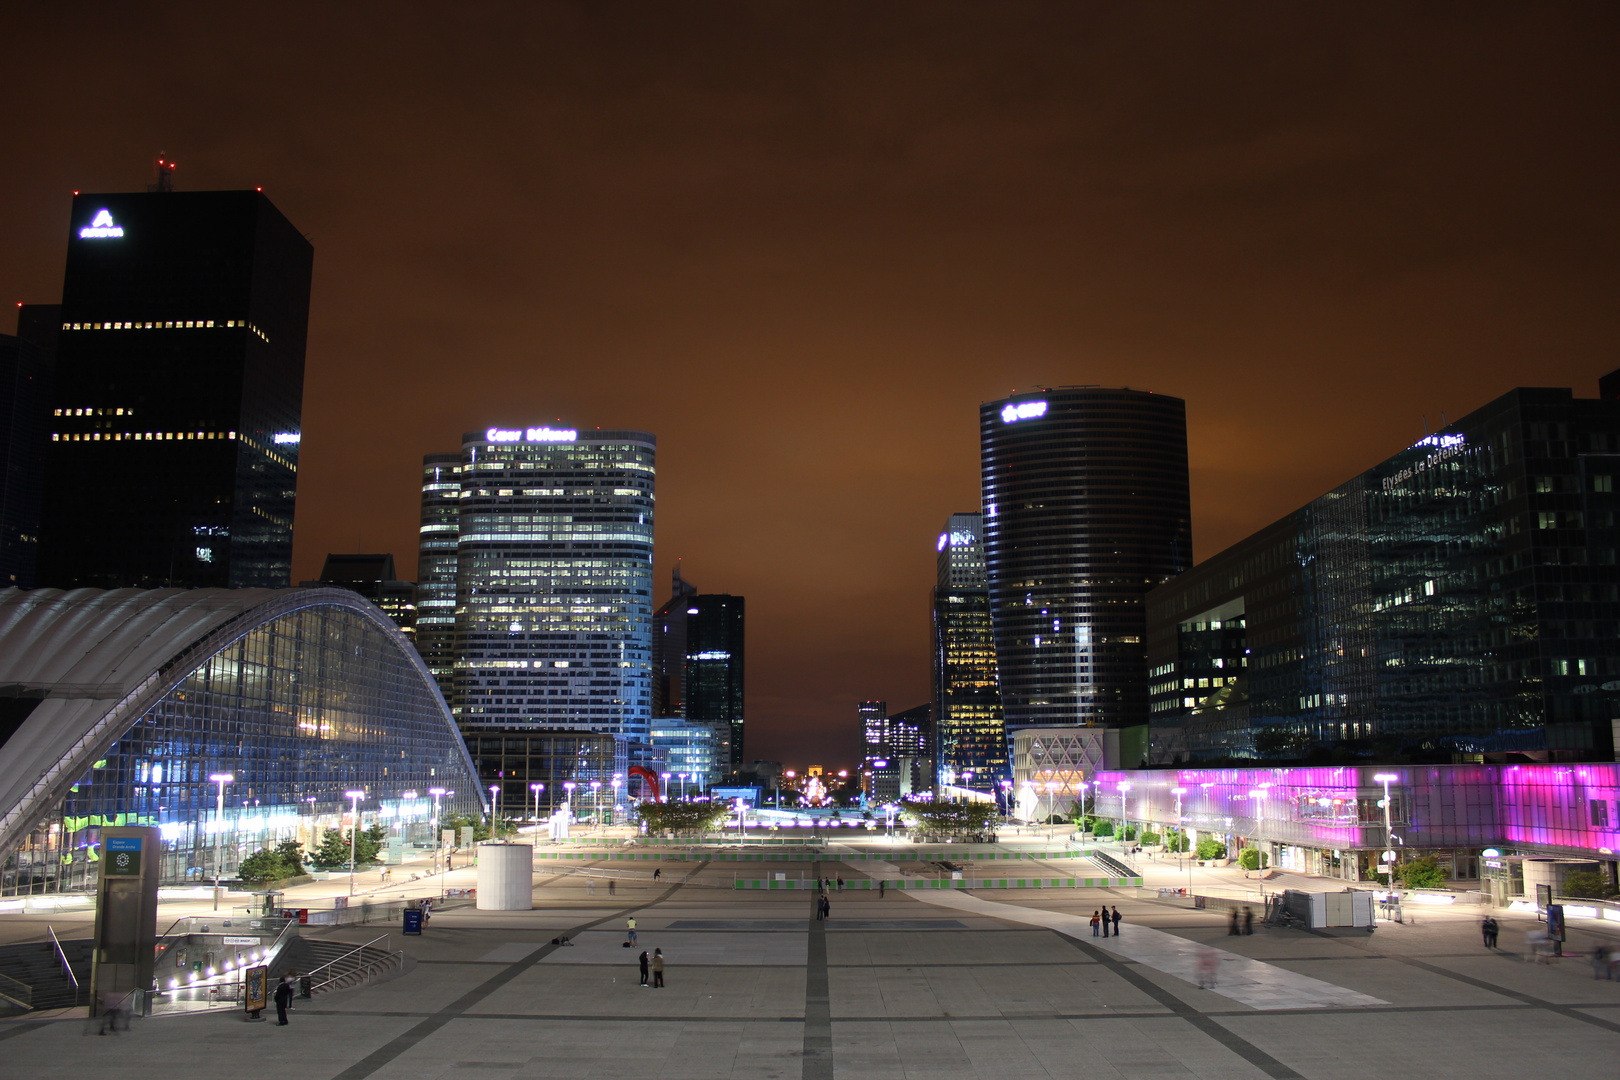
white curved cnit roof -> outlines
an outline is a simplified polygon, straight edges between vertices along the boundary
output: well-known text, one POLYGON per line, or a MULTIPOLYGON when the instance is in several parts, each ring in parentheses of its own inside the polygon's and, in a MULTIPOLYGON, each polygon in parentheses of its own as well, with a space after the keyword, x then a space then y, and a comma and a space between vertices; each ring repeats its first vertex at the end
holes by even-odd
MULTIPOLYGON (((444 705, 436 685, 412 646, 384 613, 353 591, 332 588, 264 589, 73 590, 39 589, 27 591, 0 590, 0 697, 43 697, 21 726, 0 747, 0 854, 11 851, 41 821, 91 765, 144 714, 207 659, 243 635, 282 615, 304 608, 337 606, 362 614, 387 633, 412 660, 427 689, 444 705)), ((454 733, 454 722, 445 708, 445 722, 454 733)))

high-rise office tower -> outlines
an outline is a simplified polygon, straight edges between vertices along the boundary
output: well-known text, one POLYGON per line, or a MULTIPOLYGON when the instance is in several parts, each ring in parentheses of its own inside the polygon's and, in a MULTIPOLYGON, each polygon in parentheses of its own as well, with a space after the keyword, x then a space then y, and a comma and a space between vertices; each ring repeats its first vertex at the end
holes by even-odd
POLYGON ((985 562, 1005 721, 1008 729, 1097 725, 1114 728, 1146 725, 1149 716, 1143 596, 1192 564, 1185 408, 1183 400, 1143 391, 1094 387, 1062 387, 987 403, 980 410, 985 562))
POLYGON ((885 741, 887 712, 886 701, 868 700, 858 704, 858 720, 861 727, 863 742, 863 757, 867 762, 884 757, 887 751, 885 741))
POLYGON ((651 712, 652 583, 655 437, 640 431, 533 428, 474 432, 464 437, 460 476, 453 710, 462 726, 607 732, 622 740, 646 743, 651 712))
POLYGON ((460 480, 462 453, 436 453, 423 456, 416 601, 416 647, 448 702, 452 698, 455 649, 456 592, 461 492, 460 480))
POLYGON ((947 782, 991 792, 1010 773, 982 544, 983 515, 979 513, 951 514, 938 540, 937 583, 933 593, 936 760, 941 775, 947 782))
POLYGON ((13 587, 34 588, 45 457, 49 440, 48 415, 60 314, 57 305, 30 305, 19 308, 17 336, 0 335, 0 588, 13 587))
POLYGON ((727 759, 719 763, 734 771, 744 762, 745 714, 745 602, 742 596, 700 593, 690 597, 686 616, 685 715, 688 722, 711 726, 723 742, 727 759))
POLYGON ((688 608, 696 615, 696 607, 688 601, 697 595, 697 588, 682 579, 678 562, 672 572, 672 589, 670 598, 656 611, 654 618, 652 656, 653 678, 653 716, 663 718, 685 718, 685 687, 688 608))
POLYGON ((654 716, 680 719, 712 729, 716 740, 716 765, 724 772, 734 771, 743 763, 745 691, 745 598, 728 594, 701 594, 694 586, 682 579, 678 564, 672 574, 672 595, 654 616, 652 657, 654 716))
POLYGON ((414 642, 416 629, 415 583, 398 579, 393 556, 389 553, 329 553, 326 557, 319 580, 300 582, 301 587, 337 586, 350 589, 374 603, 390 617, 406 638, 414 642))
POLYGON ((59 587, 284 587, 290 584, 300 422, 313 251, 310 244, 261 192, 252 191, 156 193, 75 196, 63 294, 41 520, 38 584, 59 587))

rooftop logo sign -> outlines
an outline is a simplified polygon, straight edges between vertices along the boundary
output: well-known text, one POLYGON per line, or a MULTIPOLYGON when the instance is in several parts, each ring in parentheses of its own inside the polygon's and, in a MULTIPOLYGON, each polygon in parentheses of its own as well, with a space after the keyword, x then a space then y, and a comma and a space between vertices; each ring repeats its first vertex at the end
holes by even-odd
POLYGON ((103 207, 94 216, 89 226, 84 227, 79 230, 79 237, 84 239, 99 238, 120 238, 124 236, 124 229, 120 226, 116 225, 109 209, 103 207))
POLYGON ((1041 417, 1046 414, 1048 405, 1047 401, 1032 401, 1019 403, 1008 403, 1000 413, 1004 423, 1012 423, 1022 420, 1041 417))
POLYGON ((485 432, 486 441, 494 443, 543 442, 572 442, 577 440, 577 429, 554 429, 547 427, 534 427, 523 429, 500 429, 492 427, 485 432))

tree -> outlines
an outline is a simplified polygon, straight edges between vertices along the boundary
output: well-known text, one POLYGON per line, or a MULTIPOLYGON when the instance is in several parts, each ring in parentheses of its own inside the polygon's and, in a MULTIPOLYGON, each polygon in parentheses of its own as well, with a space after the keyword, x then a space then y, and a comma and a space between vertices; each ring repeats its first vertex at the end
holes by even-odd
POLYGON ((1187 837, 1185 832, 1178 832, 1169 835, 1166 841, 1166 850, 1173 853, 1186 852, 1189 846, 1187 837))
POLYGON ((1197 858, 1204 861, 1226 858, 1226 846, 1222 843, 1213 839, 1206 838, 1198 842, 1196 850, 1197 858))
MULTIPOLYGON (((309 856, 311 864, 322 870, 346 869, 349 865, 351 857, 351 843, 349 835, 334 829, 327 829, 322 836, 320 844, 309 856)), ((375 825, 359 833, 353 842, 354 863, 356 867, 373 864, 380 861, 379 854, 383 843, 386 839, 386 829, 380 825, 375 825)))
POLYGON ((658 833, 669 832, 678 835, 699 836, 720 826, 731 812, 731 806, 725 801, 663 803, 647 800, 636 804, 630 812, 633 817, 645 823, 649 832, 658 833))
POLYGON ((1095 821, 1092 831, 1098 837, 1112 836, 1114 833, 1114 824, 1111 820, 1103 819, 1099 819, 1095 821))
POLYGON ((932 836, 964 840, 983 835, 991 829, 992 823, 999 815, 994 803, 972 802, 945 802, 936 800, 930 802, 918 801, 906 803, 905 814, 915 819, 923 831, 932 836))
POLYGON ((286 840, 271 848, 264 848, 253 853, 243 860, 239 868, 239 877, 243 882, 264 883, 300 876, 305 872, 302 863, 302 845, 294 840, 286 840))
POLYGON ((1268 863, 1268 857, 1257 848, 1245 848, 1240 853, 1238 858, 1239 866, 1244 870, 1252 871, 1265 868, 1268 863))
POLYGON ((1146 845, 1157 844, 1160 840, 1159 834, 1149 831, 1145 831, 1140 834, 1140 842, 1146 845))
POLYGON ((1137 828, 1133 825, 1127 825, 1124 830, 1123 836, 1123 840, 1127 842, 1135 841, 1137 837, 1137 828))
POLYGON ((1438 856, 1426 855, 1398 865, 1393 875, 1408 888, 1414 889, 1435 888, 1442 888, 1446 880, 1446 871, 1439 866, 1438 856))

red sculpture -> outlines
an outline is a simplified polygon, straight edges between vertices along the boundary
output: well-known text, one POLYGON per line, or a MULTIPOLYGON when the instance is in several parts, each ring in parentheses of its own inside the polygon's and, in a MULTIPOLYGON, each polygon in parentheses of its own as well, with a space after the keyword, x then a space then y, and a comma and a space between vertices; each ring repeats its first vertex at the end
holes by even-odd
POLYGON ((636 765, 628 769, 628 776, 642 776, 645 785, 650 787, 653 801, 661 801, 661 792, 659 780, 656 774, 642 766, 636 765))

